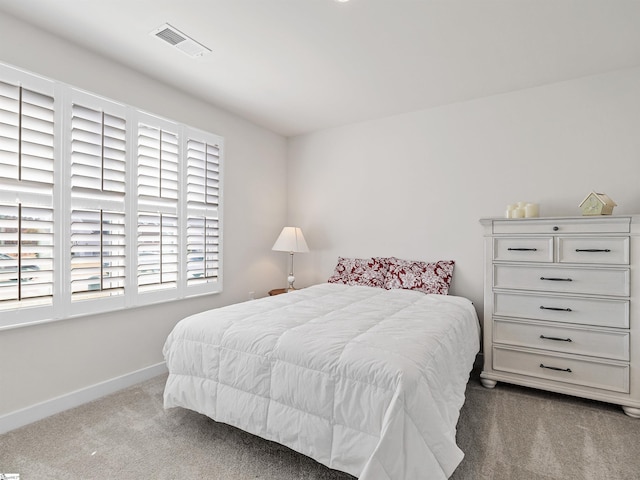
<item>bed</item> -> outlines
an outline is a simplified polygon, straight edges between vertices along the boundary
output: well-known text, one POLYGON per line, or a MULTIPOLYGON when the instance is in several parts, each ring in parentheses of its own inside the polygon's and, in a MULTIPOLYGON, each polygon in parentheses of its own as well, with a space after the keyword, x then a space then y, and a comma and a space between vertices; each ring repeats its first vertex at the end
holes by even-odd
POLYGON ((470 372, 479 346, 479 324, 473 304, 463 297, 426 294, 418 290, 330 282, 287 293, 203 312, 181 320, 170 334, 163 349, 169 372, 164 394, 164 408, 184 407, 293 449, 329 467, 352 474, 362 480, 447 479, 464 456, 455 443, 456 426, 470 372))

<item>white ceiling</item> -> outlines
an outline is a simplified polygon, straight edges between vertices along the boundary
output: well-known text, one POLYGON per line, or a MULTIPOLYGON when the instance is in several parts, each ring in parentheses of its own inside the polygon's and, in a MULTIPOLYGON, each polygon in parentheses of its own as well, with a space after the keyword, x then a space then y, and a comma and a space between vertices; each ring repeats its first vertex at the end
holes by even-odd
POLYGON ((345 124, 442 105, 623 68, 640 66, 640 0, 352 0, 347 3, 325 0, 0 0, 0 10, 140 71, 281 134, 289 136, 345 124), (148 33, 167 22, 211 49, 212 53, 194 60, 148 33))

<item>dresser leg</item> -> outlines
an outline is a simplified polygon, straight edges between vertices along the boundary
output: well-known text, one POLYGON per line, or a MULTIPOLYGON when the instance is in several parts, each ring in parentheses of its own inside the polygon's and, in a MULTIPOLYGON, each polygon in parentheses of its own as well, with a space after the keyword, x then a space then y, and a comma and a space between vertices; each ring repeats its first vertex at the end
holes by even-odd
POLYGON ((631 407, 627 406, 622 406, 622 408, 625 414, 631 417, 636 418, 640 418, 640 408, 631 407))
POLYGON ((495 387, 497 383, 497 381, 485 378, 481 378, 481 382, 484 387, 487 388, 491 389, 495 387))

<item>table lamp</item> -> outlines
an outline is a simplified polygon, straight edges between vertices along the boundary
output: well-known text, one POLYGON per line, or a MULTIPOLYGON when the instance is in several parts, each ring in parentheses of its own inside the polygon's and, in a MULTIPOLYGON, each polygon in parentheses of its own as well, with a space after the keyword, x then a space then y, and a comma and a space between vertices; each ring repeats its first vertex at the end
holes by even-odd
POLYGON ((295 289, 293 285, 295 280, 294 273, 294 262, 293 257, 294 253, 305 253, 309 251, 307 244, 303 235, 302 230, 298 227, 284 227, 272 248, 275 251, 280 251, 289 252, 290 256, 290 272, 288 278, 288 284, 287 292, 295 289))

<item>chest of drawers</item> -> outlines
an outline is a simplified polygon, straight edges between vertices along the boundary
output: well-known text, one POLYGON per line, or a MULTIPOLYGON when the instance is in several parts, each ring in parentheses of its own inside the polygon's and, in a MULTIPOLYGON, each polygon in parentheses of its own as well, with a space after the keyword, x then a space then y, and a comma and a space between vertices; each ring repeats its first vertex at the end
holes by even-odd
POLYGON ((485 278, 483 340, 484 364, 480 379, 485 387, 492 388, 500 381, 619 404, 628 416, 640 418, 640 266, 640 216, 621 216, 543 218, 527 219, 481 219, 484 232, 485 278))

